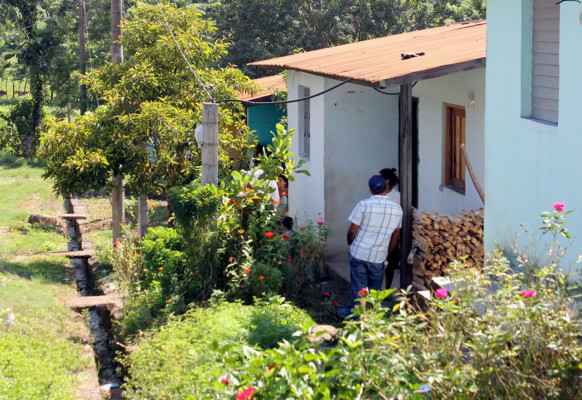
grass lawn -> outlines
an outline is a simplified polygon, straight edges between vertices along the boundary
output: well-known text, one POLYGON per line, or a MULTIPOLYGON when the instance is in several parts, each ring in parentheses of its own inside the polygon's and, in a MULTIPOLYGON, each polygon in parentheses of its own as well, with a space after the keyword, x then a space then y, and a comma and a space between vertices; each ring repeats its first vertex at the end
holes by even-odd
POLYGON ((39 212, 54 215, 63 213, 63 200, 53 196, 50 182, 41 179, 42 168, 4 155, 0 160, 0 185, 3 195, 0 202, 0 398, 29 398, 56 399, 79 398, 78 388, 89 380, 90 374, 88 367, 94 365, 91 349, 85 346, 91 341, 84 317, 65 307, 66 299, 77 296, 74 280, 66 258, 50 253, 57 250, 66 250, 66 238, 53 227, 33 227, 26 223, 29 214, 39 212), (14 319, 11 324, 7 322, 11 314, 14 319))

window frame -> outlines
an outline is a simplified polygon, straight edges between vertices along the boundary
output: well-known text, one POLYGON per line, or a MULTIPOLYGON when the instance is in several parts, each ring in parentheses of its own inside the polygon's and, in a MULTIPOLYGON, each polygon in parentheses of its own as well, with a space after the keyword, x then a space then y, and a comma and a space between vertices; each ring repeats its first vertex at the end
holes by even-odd
MULTIPOLYGON (((311 135, 310 137, 311 129, 311 123, 310 116, 311 110, 310 99, 298 102, 298 124, 299 130, 298 134, 299 144, 299 155, 306 160, 310 160, 311 135)), ((310 88, 306 86, 300 85, 298 87, 298 98, 310 97, 310 88)))
POLYGON ((464 144, 466 140, 466 111, 464 106, 447 103, 445 103, 444 152, 444 186, 461 194, 465 194, 466 185, 465 172, 466 167, 462 153, 461 144, 464 144), (454 117, 461 114, 461 127, 454 124, 454 117))

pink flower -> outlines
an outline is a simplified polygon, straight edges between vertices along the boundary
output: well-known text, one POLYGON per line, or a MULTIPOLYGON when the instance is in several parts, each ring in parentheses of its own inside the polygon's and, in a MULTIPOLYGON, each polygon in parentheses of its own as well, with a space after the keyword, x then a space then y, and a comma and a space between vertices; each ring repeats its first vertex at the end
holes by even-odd
POLYGON ((305 255, 307 253, 303 250, 301 250, 300 253, 301 255, 305 255))
POLYGON ((288 258, 287 261, 287 262, 291 263, 293 261, 292 258, 288 258))
POLYGON ((116 240, 114 243, 113 243, 114 248, 115 247, 119 244, 116 240))
POLYGON ((324 296, 327 297, 331 296, 330 295, 328 292, 324 292, 324 296))
POLYGON ((443 288, 440 288, 436 290, 436 296, 441 299, 442 299, 448 296, 448 294, 449 294, 447 290, 443 288))
POLYGON ((531 297, 535 295, 535 291, 533 290, 522 290, 518 293, 525 298, 527 298, 531 297))
POLYGON ((272 238, 274 235, 274 233, 272 232, 267 232, 266 234, 265 232, 265 237, 268 238, 272 238))
POLYGON ((338 302, 337 301, 333 301, 332 304, 336 306, 338 305, 338 302))
POLYGON ((301 227, 300 230, 304 230, 307 228, 305 227, 301 227))
POLYGON ((553 209, 554 207, 555 211, 560 212, 564 211, 565 207, 565 204, 563 203, 557 202, 553 204, 553 209))
POLYGON ((113 248, 113 251, 117 251, 118 249, 117 248, 113 248))
POLYGON ((369 294, 369 290, 368 287, 365 287, 359 291, 358 294, 361 297, 363 297, 369 294))
POLYGON ((236 398, 236 400, 246 400, 250 398, 254 393, 254 388, 251 387, 253 386, 249 386, 248 388, 243 390, 243 391, 237 393, 236 398))
POLYGON ((225 377, 221 379, 220 382, 226 385, 228 385, 229 381, 229 377, 225 377))
POLYGON ((316 223, 320 226, 323 226, 324 224, 324 222, 323 221, 319 221, 316 223))

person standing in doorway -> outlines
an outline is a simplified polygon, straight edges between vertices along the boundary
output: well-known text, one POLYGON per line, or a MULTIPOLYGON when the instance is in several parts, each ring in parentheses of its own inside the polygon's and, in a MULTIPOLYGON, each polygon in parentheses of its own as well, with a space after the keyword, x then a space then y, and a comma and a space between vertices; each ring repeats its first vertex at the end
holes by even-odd
POLYGON ((344 318, 350 315, 352 309, 360 297, 359 292, 364 288, 380 290, 383 282, 386 256, 395 249, 400 233, 403 213, 401 207, 386 197, 387 191, 385 179, 379 175, 374 175, 368 181, 371 197, 361 201, 357 204, 348 218, 351 223, 347 233, 347 241, 350 246, 350 272, 351 302, 337 310, 338 314, 344 318))
MULTIPOLYGON (((379 171, 379 174, 385 179, 387 187, 387 192, 386 197, 401 206, 400 192, 394 188, 400 182, 395 168, 385 168, 379 171)), ((394 271, 399 268, 400 258, 400 246, 399 242, 394 250, 387 255, 387 264, 385 272, 386 281, 386 290, 391 287, 394 276, 394 271)))
POLYGON ((380 170, 379 174, 385 179, 387 188, 387 193, 386 195, 388 199, 394 201, 396 204, 401 205, 400 195, 399 191, 394 188, 399 183, 399 179, 396 173, 396 168, 385 168, 380 170))

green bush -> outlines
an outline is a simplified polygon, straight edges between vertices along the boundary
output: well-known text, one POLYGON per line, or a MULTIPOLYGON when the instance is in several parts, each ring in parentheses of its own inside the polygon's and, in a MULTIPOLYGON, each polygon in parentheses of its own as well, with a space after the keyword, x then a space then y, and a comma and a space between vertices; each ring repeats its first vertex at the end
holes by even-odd
POLYGON ((559 243, 558 238, 570 238, 564 224, 563 205, 557 204, 555 212, 541 214, 544 221, 541 233, 553 235, 548 264, 536 265, 531 263, 532 257, 517 256, 518 265, 512 268, 500 250, 493 253, 483 270, 464 268, 461 262, 453 263, 450 276, 457 288, 452 293, 440 288, 431 302, 422 310, 413 304, 408 296, 401 296, 399 301, 391 310, 382 305, 389 292, 374 291, 362 299, 366 307, 358 306, 354 311, 355 318, 347 321, 337 346, 328 350, 317 350, 305 343, 294 344, 286 343, 277 349, 245 353, 247 360, 234 374, 235 390, 241 397, 252 392, 255 399, 291 398, 304 399, 403 398, 423 398, 420 392, 428 390, 433 398, 520 399, 565 399, 580 398, 579 388, 582 383, 582 319, 578 310, 579 304, 574 288, 568 285, 568 278, 560 268, 558 254, 565 254, 566 246, 559 243))
POLYGON ((284 304, 280 298, 276 298, 269 302, 259 302, 254 306, 247 306, 237 303, 222 303, 213 307, 191 310, 179 318, 172 319, 169 323, 138 342, 136 349, 122 360, 122 364, 127 368, 128 374, 124 388, 124 397, 128 399, 144 399, 227 398, 233 389, 233 384, 225 385, 221 380, 232 376, 231 372, 234 367, 240 367, 244 359, 244 353, 251 351, 251 347, 258 350, 274 347, 279 341, 291 339, 294 332, 314 323, 304 312, 288 304, 284 304))
MULTIPOLYGON (((4 112, 0 112, 0 118, 3 122, 0 126, 0 150, 6 150, 13 154, 19 155, 23 154, 25 147, 25 143, 28 133, 29 126, 34 106, 34 100, 31 95, 27 95, 18 99, 17 103, 9 107, 8 111, 4 112)), ((32 145, 32 155, 36 154, 36 150, 39 145, 39 140, 38 135, 34 137, 32 145)), ((40 119, 41 123, 47 113, 46 107, 42 107, 40 111, 40 119)))

